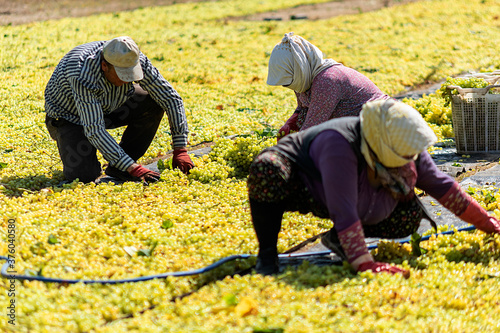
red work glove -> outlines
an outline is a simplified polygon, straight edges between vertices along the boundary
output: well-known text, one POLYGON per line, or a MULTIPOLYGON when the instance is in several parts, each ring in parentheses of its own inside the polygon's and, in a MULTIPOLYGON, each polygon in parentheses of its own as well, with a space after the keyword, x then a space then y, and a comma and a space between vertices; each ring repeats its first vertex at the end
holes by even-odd
POLYGON ((183 148, 179 148, 181 149, 176 149, 173 151, 172 166, 174 168, 178 168, 183 172, 187 174, 194 166, 194 164, 187 153, 187 149, 183 148))
POLYGON ((286 122, 280 129, 277 136, 278 141, 285 136, 291 133, 300 131, 299 130, 299 126, 298 128, 297 121, 299 116, 299 112, 295 112, 286 122))
POLYGON ((136 167, 132 169, 129 173, 131 176, 139 178, 147 182, 155 182, 159 180, 161 175, 157 172, 150 170, 146 168, 141 165, 137 165, 136 167))
POLYGON ((500 233, 500 222, 496 218, 489 216, 486 210, 482 207, 474 200, 472 200, 463 213, 459 217, 464 221, 468 223, 472 224, 478 229, 484 232, 489 233, 500 233))
POLYGON ((387 273, 394 274, 401 273, 405 278, 409 278, 410 274, 410 272, 408 271, 389 264, 380 262, 369 261, 363 263, 359 265, 357 270, 358 272, 362 272, 367 270, 371 270, 374 273, 389 272, 387 273))

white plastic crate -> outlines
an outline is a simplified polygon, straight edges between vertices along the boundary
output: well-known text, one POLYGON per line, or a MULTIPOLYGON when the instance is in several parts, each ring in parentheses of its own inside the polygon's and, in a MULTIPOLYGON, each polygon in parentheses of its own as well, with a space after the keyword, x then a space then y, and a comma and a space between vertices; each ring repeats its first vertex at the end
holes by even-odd
POLYGON ((457 89, 458 95, 452 95, 452 119, 457 153, 500 152, 500 94, 492 94, 488 93, 491 88, 500 87, 500 85, 490 85, 484 88, 463 88, 456 86, 448 86, 448 89, 457 89))

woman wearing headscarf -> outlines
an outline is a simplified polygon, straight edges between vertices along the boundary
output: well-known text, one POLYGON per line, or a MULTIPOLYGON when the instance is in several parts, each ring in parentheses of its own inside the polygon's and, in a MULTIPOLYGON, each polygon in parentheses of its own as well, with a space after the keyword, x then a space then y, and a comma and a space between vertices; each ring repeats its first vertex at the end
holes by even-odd
POLYGON ((346 116, 358 116, 362 106, 365 102, 381 99, 389 99, 388 95, 384 94, 375 84, 362 74, 331 59, 323 59, 323 53, 315 46, 303 38, 290 32, 285 35, 281 42, 274 47, 269 60, 267 84, 274 86, 283 86, 293 90, 297 98, 297 107, 294 113, 281 128, 278 135, 278 139, 292 132, 303 130, 331 119, 346 116))
POLYGON ((321 218, 330 218, 334 224, 333 228, 321 238, 322 243, 349 262, 356 271, 370 270, 374 272, 409 273, 395 266, 374 261, 365 244, 365 237, 400 238, 413 234, 418 228, 424 213, 414 193, 414 188, 422 189, 463 220, 488 233, 500 233, 500 222, 492 217, 449 176, 438 169, 426 149, 436 141, 435 135, 418 111, 403 103, 391 99, 373 101, 365 104, 359 117, 345 117, 331 120, 303 131, 286 136, 275 145, 261 152, 252 163, 248 180, 248 187, 252 219, 259 244, 257 272, 264 274, 278 273, 277 241, 284 211, 310 212, 321 218))

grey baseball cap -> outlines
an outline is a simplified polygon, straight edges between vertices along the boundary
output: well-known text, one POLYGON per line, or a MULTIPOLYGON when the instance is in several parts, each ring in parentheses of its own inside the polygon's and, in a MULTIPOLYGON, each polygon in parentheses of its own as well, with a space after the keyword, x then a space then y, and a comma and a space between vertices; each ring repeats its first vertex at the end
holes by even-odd
POLYGON ((120 36, 106 42, 103 48, 103 53, 104 59, 114 66, 119 79, 126 82, 131 82, 141 80, 143 79, 143 73, 139 59, 140 51, 136 43, 129 36, 120 36))

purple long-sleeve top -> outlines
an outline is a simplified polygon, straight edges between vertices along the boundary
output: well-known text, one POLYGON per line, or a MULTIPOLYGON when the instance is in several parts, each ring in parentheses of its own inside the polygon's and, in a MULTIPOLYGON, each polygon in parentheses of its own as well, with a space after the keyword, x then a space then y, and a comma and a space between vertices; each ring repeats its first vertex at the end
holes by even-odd
MULTIPOLYGON (((384 187, 375 188, 369 183, 367 175, 367 165, 358 175, 358 158, 349 143, 341 134, 334 130, 326 130, 317 135, 311 144, 309 151, 310 156, 321 175, 321 182, 301 172, 300 175, 315 199, 323 203, 328 209, 331 218, 334 222, 337 231, 341 231, 349 227, 358 221, 365 225, 377 224, 389 216, 398 203, 384 187)), ((439 170, 433 161, 429 153, 425 151, 421 155, 417 168, 417 178, 416 187, 426 192, 437 200, 445 195, 454 183, 454 179, 439 170)))
POLYGON ((369 101, 380 99, 387 99, 390 97, 385 94, 369 79, 364 75, 353 69, 340 64, 328 68, 317 75, 313 80, 310 89, 303 93, 296 93, 297 99, 297 104, 296 112, 307 112, 304 122, 300 125, 300 130, 304 130, 315 125, 322 123, 330 119, 346 116, 358 116, 362 108, 362 105, 369 101))

